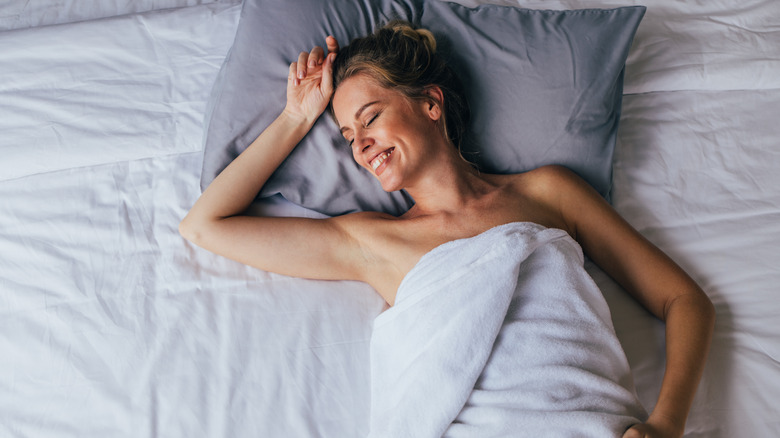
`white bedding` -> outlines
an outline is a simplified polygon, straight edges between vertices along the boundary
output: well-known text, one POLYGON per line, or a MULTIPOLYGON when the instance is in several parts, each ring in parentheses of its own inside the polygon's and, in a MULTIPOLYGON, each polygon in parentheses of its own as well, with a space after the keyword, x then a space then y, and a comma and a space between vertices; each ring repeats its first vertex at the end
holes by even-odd
MULTIPOLYGON (((188 245, 177 233, 177 223, 198 196, 203 113, 212 82, 232 41, 241 5, 233 1, 155 0, 137 1, 51 0, 0 3, 0 228, 0 437, 176 437, 180 436, 361 437, 368 432, 369 379, 368 344, 373 320, 383 309, 382 300, 365 284, 292 279, 247 268, 188 245)), ((688 422, 686 437, 780 436, 780 237, 780 26, 780 5, 775 0, 688 2, 658 0, 650 3, 628 60, 621 126, 614 164, 613 204, 633 225, 681 264, 703 287, 716 306, 718 316, 710 358, 688 422)), ((611 307, 613 322, 632 369, 641 402, 652 410, 663 370, 663 327, 592 265, 588 266, 611 307)), ((503 3, 546 8, 608 7, 635 3, 600 0, 503 3)), ((315 215, 276 198, 256 207, 274 214, 315 215)))
POLYGON ((583 267, 584 259, 581 247, 564 231, 526 222, 513 222, 490 229, 474 237, 447 242, 424 255, 400 284, 394 305, 375 319, 371 341, 371 438, 420 437, 457 437, 556 436, 600 437, 617 436, 648 417, 636 394, 628 362, 615 333, 607 303, 599 289, 583 267))

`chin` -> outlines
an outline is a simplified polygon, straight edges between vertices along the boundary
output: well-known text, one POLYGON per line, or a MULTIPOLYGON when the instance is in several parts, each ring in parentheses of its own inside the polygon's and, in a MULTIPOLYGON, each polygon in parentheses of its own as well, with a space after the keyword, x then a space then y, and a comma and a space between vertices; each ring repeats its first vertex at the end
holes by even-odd
POLYGON ((404 188, 402 184, 399 183, 401 182, 394 182, 377 178, 383 190, 388 193, 401 190, 404 188))
POLYGON ((401 190, 404 188, 399 186, 400 187, 382 185, 382 189, 386 192, 389 193, 401 190))

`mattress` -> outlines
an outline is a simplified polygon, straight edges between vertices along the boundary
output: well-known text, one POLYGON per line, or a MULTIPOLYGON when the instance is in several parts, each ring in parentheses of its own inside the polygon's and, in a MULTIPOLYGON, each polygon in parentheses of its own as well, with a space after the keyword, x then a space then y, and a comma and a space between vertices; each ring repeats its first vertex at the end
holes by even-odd
MULTIPOLYGON (((152 0, 138 1, 50 0, 0 4, 0 341, 0 437, 173 437, 184 436, 357 437, 367 435, 369 390, 368 344, 374 318, 385 309, 383 300, 363 282, 298 280, 252 269, 194 247, 178 236, 178 223, 199 195, 204 115, 212 84, 233 40, 241 6, 237 1, 152 0)), ((686 437, 780 436, 780 287, 780 101, 780 6, 772 0, 691 2, 660 0, 651 3, 635 38, 626 67, 622 117, 613 166, 612 204, 628 221, 690 273, 713 301, 718 316, 710 356, 687 424, 686 437)), ((650 411, 657 397, 664 366, 664 327, 591 263, 586 265, 609 303, 616 332, 627 354, 641 402, 650 411)), ((552 9, 625 6, 632 1, 583 0, 506 2, 502 4, 552 9)), ((266 214, 320 217, 277 196, 252 207, 266 214)))

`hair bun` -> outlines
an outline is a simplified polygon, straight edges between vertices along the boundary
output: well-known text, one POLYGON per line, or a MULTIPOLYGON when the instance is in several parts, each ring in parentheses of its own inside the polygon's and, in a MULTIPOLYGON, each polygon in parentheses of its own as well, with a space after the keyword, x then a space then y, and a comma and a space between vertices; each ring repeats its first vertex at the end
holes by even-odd
POLYGON ((416 41, 422 41, 431 54, 436 53, 436 41, 434 35, 429 30, 422 28, 415 29, 409 25, 409 23, 402 21, 393 21, 384 26, 393 30, 394 32, 399 33, 416 41))

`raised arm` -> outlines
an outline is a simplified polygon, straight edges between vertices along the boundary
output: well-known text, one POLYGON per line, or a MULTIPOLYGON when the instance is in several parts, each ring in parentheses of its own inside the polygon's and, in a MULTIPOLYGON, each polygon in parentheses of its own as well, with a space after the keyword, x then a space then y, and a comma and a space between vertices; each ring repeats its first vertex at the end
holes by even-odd
POLYGON ((340 278, 354 278, 356 274, 349 269, 351 259, 357 256, 355 247, 343 229, 343 220, 334 219, 322 220, 295 218, 269 218, 245 216, 245 212, 271 175, 312 127, 327 105, 332 94, 332 65, 338 46, 334 37, 327 37, 328 55, 318 46, 309 53, 302 52, 297 61, 290 65, 287 87, 287 104, 282 112, 239 157, 234 160, 206 189, 179 226, 180 233, 187 239, 208 250, 243 263, 273 272, 302 277, 327 279, 340 278))
POLYGON ((545 197, 554 203, 554 209, 560 212, 567 229, 580 244, 587 255, 652 313, 666 323, 666 368, 657 404, 646 423, 634 426, 625 433, 624 438, 645 437, 679 437, 683 435, 685 423, 702 373, 709 348, 715 317, 714 307, 704 292, 680 267, 621 218, 601 196, 574 173, 559 167, 547 168, 549 193, 545 197))

